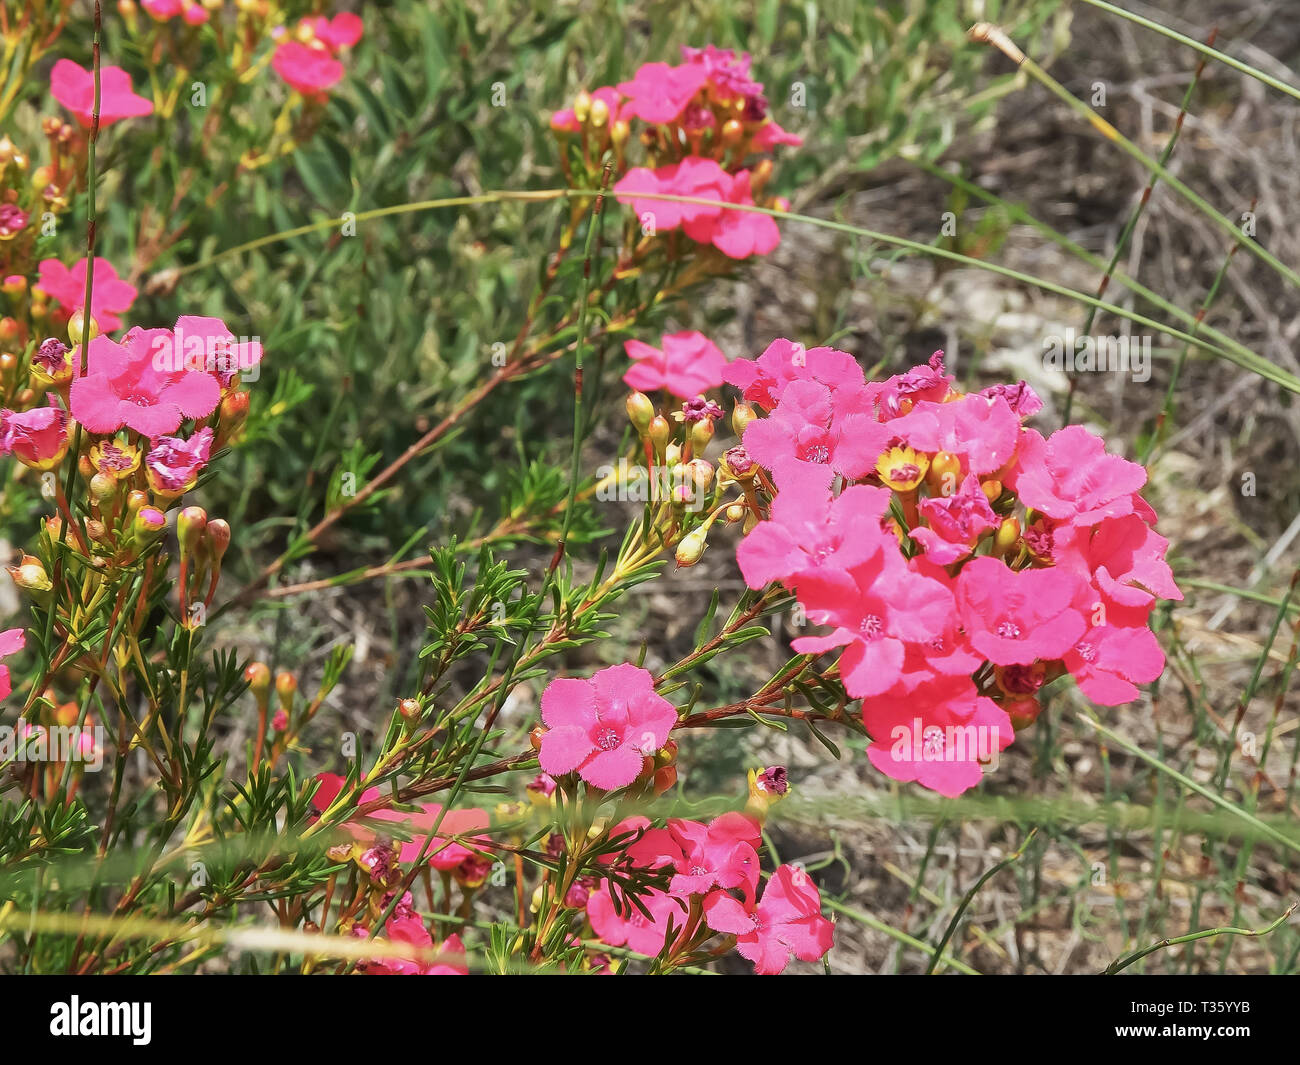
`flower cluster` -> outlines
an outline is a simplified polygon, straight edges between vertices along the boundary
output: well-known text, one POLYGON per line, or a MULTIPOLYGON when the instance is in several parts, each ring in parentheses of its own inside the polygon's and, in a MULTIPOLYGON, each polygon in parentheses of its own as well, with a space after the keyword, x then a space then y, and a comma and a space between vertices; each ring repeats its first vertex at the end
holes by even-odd
POLYGON ((845 352, 777 340, 757 359, 729 364, 725 377, 767 415, 750 420, 730 460, 755 469, 768 500, 764 515, 737 549, 740 567, 751 588, 779 582, 794 592, 807 619, 832 631, 794 640, 796 651, 813 654, 839 650, 839 674, 849 695, 862 700, 862 722, 873 740, 867 754, 881 772, 955 796, 978 782, 986 765, 1039 713, 1038 694, 1046 683, 1069 672, 1085 695, 1108 706, 1128 702, 1161 673, 1165 658, 1147 623, 1156 598, 1181 599, 1165 557, 1168 542, 1152 530, 1156 515, 1139 493, 1146 479, 1143 467, 1106 452, 1102 440, 1081 426, 1067 427, 1046 438, 1022 423, 1042 406, 1026 383, 963 394, 937 354, 927 363, 882 382, 867 382, 856 360, 845 352))
MULTIPOLYGON (((670 817, 663 828, 640 816, 628 818, 611 829, 611 840, 621 843, 619 849, 602 859, 610 874, 594 881, 568 903, 583 906, 594 934, 610 947, 624 947, 652 958, 667 952, 676 960, 704 953, 714 957, 732 946, 763 975, 780 974, 792 957, 807 962, 820 960, 832 946, 833 926, 821 914, 820 892, 805 871, 795 866, 781 865, 760 888, 761 820, 749 812, 729 812, 706 822, 670 817), (650 886, 629 899, 614 876, 651 876, 663 886, 650 886), (719 935, 725 938, 716 946, 709 942, 719 935)), ((784 769, 771 769, 767 775, 784 777, 784 769)))
POLYGON ((643 235, 650 237, 679 229, 696 244, 713 247, 732 260, 767 254, 779 244, 779 230, 770 215, 720 206, 785 208, 785 201, 763 194, 772 169, 770 161, 752 161, 780 145, 800 145, 802 139, 785 131, 771 116, 762 86, 751 78, 749 55, 709 46, 702 48, 683 47, 681 65, 658 62, 643 64, 631 80, 580 95, 572 108, 555 113, 550 124, 560 137, 579 136, 580 162, 589 175, 599 170, 597 163, 608 148, 614 152, 621 177, 613 187, 617 198, 634 209, 643 235), (639 140, 646 153, 646 165, 626 169, 626 150, 635 122, 641 123, 639 140), (692 203, 655 198, 666 195, 712 202, 692 203))
MULTIPOLYGON (((668 948, 676 961, 698 951, 716 934, 732 936, 742 956, 754 962, 758 973, 780 973, 792 955, 807 962, 822 957, 831 945, 831 924, 820 916, 820 895, 805 873, 784 865, 775 872, 759 897, 761 820, 770 804, 789 790, 785 770, 777 767, 751 779, 751 813, 727 813, 707 823, 671 817, 662 829, 640 816, 623 820, 609 833, 616 848, 600 858, 611 874, 572 886, 565 904, 584 909, 594 933, 605 943, 655 958, 668 948), (651 886, 629 899, 612 876, 656 872, 671 876, 665 887, 651 886)), ((637 666, 623 664, 600 670, 589 680, 563 678, 552 681, 543 694, 539 758, 550 796, 556 781, 578 777, 598 793, 618 790, 643 780, 659 795, 676 780, 674 747, 668 737, 678 718, 674 706, 655 692, 652 675, 637 666)))
POLYGON ((363 34, 362 19, 353 13, 344 12, 331 19, 320 16, 301 19, 293 37, 282 31, 272 58, 272 67, 290 87, 309 100, 323 100, 328 90, 342 80, 346 69, 338 57, 339 53, 354 46, 363 34))

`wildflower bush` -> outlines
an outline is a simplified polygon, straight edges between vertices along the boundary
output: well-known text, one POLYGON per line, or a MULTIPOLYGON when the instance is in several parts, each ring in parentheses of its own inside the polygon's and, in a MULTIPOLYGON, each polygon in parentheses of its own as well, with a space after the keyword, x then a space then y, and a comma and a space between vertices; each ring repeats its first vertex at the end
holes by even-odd
MULTIPOLYGON (((772 333, 752 351, 726 350, 727 295, 815 224, 873 242, 880 234, 794 212, 794 201, 835 171, 764 81, 787 40, 826 31, 829 59, 790 94, 818 93, 842 163, 864 172, 898 153, 932 159, 988 116, 1015 76, 986 69, 987 43, 1061 42, 1055 3, 1001 5, 1002 28, 977 27, 961 2, 831 14, 762 3, 754 16, 621 39, 599 65, 569 69, 569 50, 611 23, 449 4, 357 12, 258 0, 124 0, 118 5, 6 4, 0 226, 3 523, 18 606, 0 641, 0 965, 22 972, 123 973, 211 971, 397 974, 785 971, 794 962, 830 965, 847 908, 824 895, 823 866, 780 860, 773 830, 801 769, 757 756, 733 772, 705 740, 778 730, 824 760, 863 754, 880 787, 961 802, 996 784, 1009 748, 1035 736, 1067 690, 1101 709, 1139 704, 1167 666, 1160 633, 1181 591, 1148 492, 1147 464, 1121 457, 1093 427, 1055 419, 1028 380, 975 383, 941 350, 889 374, 881 354, 772 333), (304 647, 293 606, 345 587, 389 588, 418 581, 418 622, 373 590, 366 611, 400 635, 364 705, 347 705, 359 640, 304 647), (721 558, 732 559, 744 584, 688 602, 694 638, 680 655, 624 624, 633 601, 721 558), (780 656, 759 682, 725 695, 760 643, 780 656)), ((1290 375, 1165 301, 1174 335, 1292 388, 1290 375)), ((943 246, 898 239, 897 248, 977 261, 943 246)), ((896 931, 938 965, 952 928, 933 946, 896 931)))

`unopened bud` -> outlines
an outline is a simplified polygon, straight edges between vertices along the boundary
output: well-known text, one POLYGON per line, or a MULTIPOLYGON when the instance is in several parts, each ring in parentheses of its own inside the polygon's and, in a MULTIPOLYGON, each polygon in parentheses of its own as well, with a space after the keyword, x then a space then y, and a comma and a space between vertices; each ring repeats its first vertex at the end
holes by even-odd
POLYGON ((229 524, 223 519, 213 519, 207 523, 206 536, 209 554, 215 566, 219 568, 231 540, 231 530, 229 524))
POLYGON ((625 404, 629 420, 639 436, 645 436, 655 415, 654 406, 651 400, 641 392, 633 391, 628 396, 625 404))
POLYGON ((696 452, 702 452, 714 436, 714 422, 710 417, 697 422, 691 427, 690 436, 692 447, 696 452))
POLYGON ((656 415, 649 424, 647 434, 657 452, 662 454, 670 436, 671 426, 667 419, 661 415, 656 415))
POLYGON ((203 508, 195 506, 187 506, 181 510, 177 520, 177 534, 183 556, 194 553, 198 547, 207 525, 207 515, 203 508))
POLYGON ((285 670, 277 674, 275 681, 276 692, 282 708, 287 711, 292 709, 294 697, 298 689, 298 683, 296 677, 285 670))
POLYGON ((1014 517, 1008 517, 1001 522, 995 535, 995 549, 998 554, 1004 555, 1010 552, 1015 546, 1021 536, 1021 529, 1019 521, 1014 517))
POLYGON ((748 403, 737 403, 731 417, 731 427, 737 437, 743 437, 744 429, 757 416, 754 410, 748 403))
POLYGON ((697 529, 683 537, 677 547, 675 554, 676 563, 679 568, 692 566, 698 562, 705 550, 707 537, 707 531, 703 529, 697 529))
POLYGON ((249 688, 260 701, 264 700, 269 692, 271 681, 271 674, 268 666, 260 661, 256 661, 249 664, 244 670, 243 677, 248 682, 249 688))
POLYGON ((146 542, 158 536, 165 530, 167 523, 165 514, 160 510, 151 506, 142 506, 134 515, 132 519, 132 530, 137 539, 146 542))
POLYGON ((92 498, 101 505, 112 501, 118 493, 118 483, 112 476, 102 473, 96 473, 90 480, 89 488, 92 498))
POLYGON ((78 344, 91 341, 100 335, 100 328, 94 317, 85 315, 83 311, 76 311, 69 317, 68 328, 68 336, 71 343, 78 344))
POLYGON ((577 95, 574 102, 573 111, 575 120, 580 124, 586 124, 590 115, 592 104, 592 97, 584 90, 577 95))
POLYGON ((47 601, 53 585, 40 559, 34 556, 24 554, 17 566, 6 567, 16 586, 30 595, 39 602, 47 601))

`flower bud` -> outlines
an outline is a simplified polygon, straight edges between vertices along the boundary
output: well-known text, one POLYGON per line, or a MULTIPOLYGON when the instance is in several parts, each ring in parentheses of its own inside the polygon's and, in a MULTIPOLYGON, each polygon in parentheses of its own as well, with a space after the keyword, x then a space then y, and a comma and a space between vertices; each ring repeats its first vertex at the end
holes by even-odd
POLYGON ((421 708, 418 700, 411 698, 407 698, 400 701, 398 705, 398 710, 402 717, 409 721, 414 721, 420 716, 421 708))
POLYGON ((714 468, 709 462, 703 459, 697 458, 686 464, 685 468, 691 481, 698 490, 703 491, 708 489, 714 480, 714 468))
POLYGON ((147 493, 141 490, 133 490, 127 494, 126 503, 127 511, 128 515, 134 515, 149 503, 149 498, 147 493))
POLYGON ((743 437, 744 429, 757 415, 753 408, 747 403, 737 403, 731 417, 731 427, 737 437, 743 437))
POLYGON ((247 420, 250 403, 250 393, 238 391, 230 391, 220 400, 218 432, 214 445, 217 448, 223 447, 243 426, 247 420))
POLYGON ((989 480, 981 483, 981 488, 989 503, 993 503, 1001 496, 1003 489, 1002 483, 997 480, 989 480))
POLYGON ((609 108, 605 101, 599 98, 592 100, 589 112, 589 121, 591 126, 596 129, 603 128, 607 123, 609 119, 609 108))
POLYGON ((748 510, 748 508, 742 503, 733 503, 726 508, 725 515, 725 520, 729 523, 733 523, 743 520, 748 510))
POLYGON ((79 345, 84 342, 88 342, 100 335, 100 328, 93 316, 87 316, 81 310, 73 312, 68 321, 68 336, 71 343, 79 345))
POLYGON ((271 676, 269 668, 266 664, 259 661, 255 661, 249 664, 244 670, 243 677, 248 682, 249 688, 261 703, 268 695, 271 682, 271 676))
POLYGON ((927 479, 927 484, 932 494, 947 496, 955 494, 961 478, 961 466, 960 459, 950 452, 940 451, 931 458, 927 479))
POLYGON ((275 684, 276 692, 282 708, 287 711, 292 709, 294 698, 298 688, 297 678, 291 672, 282 671, 276 675, 275 684))
POLYGON ((231 540, 231 528, 224 519, 214 519, 208 522, 206 530, 206 537, 209 554, 214 564, 219 570, 222 560, 231 540))
POLYGON ((177 520, 177 532, 183 557, 194 553, 198 547, 207 525, 207 515, 203 508, 195 506, 187 506, 181 510, 177 520))
POLYGON ((628 396, 625 404, 629 420, 639 436, 645 437, 655 413, 652 401, 641 392, 633 391, 628 396))
POLYGON ((690 432, 690 438, 693 450, 701 452, 705 449, 714 436, 714 424, 711 418, 706 418, 692 425, 690 432))
POLYGON ((657 453, 662 454, 670 436, 671 426, 667 419, 661 415, 656 415, 648 425, 648 436, 657 453))
POLYGON ((692 566, 698 562, 705 550, 707 537, 707 530, 702 528, 693 531, 684 536, 678 545, 675 554, 676 563, 679 568, 692 566))
POLYGON ((728 148, 734 147, 740 143, 744 135, 744 126, 735 119, 729 119, 723 124, 721 139, 721 143, 728 148))
POLYGON ((23 554, 17 566, 10 566, 6 568, 17 587, 30 595, 39 603, 43 604, 49 601, 53 585, 40 559, 34 556, 23 554))
POLYGON ((166 515, 157 508, 150 506, 143 506, 132 516, 132 531, 137 540, 143 543, 147 543, 159 535, 165 530, 167 523, 166 515))
POLYGON ((117 494, 118 488, 117 481, 112 477, 104 473, 96 473, 90 480, 89 488, 92 498, 101 506, 112 501, 117 494))
POLYGON ((1007 701, 1002 704, 1003 708, 1009 715, 1013 728, 1017 731, 1021 731, 1029 727, 1034 723, 1041 712, 1042 708, 1037 699, 1032 697, 1026 697, 1007 701))
POLYGON ((1006 555, 1012 550, 1020 539, 1021 529, 1019 521, 1014 517, 1008 517, 1002 521, 997 530, 995 536, 994 544, 996 552, 1000 555, 1006 555))
POLYGON ((584 90, 577 95, 574 102, 573 111, 575 120, 580 124, 586 124, 591 113, 592 99, 590 95, 584 90))

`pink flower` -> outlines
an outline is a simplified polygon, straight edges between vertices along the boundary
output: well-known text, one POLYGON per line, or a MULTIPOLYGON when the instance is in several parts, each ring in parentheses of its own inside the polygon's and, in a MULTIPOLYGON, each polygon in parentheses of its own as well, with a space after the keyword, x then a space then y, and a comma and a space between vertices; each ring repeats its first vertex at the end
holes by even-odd
POLYGON ((743 813, 733 812, 719 816, 707 825, 692 820, 672 819, 668 820, 668 831, 682 848, 683 856, 677 863, 677 871, 670 883, 671 893, 681 896, 706 893, 716 888, 742 890, 747 900, 753 900, 759 877, 759 860, 757 849, 761 844, 761 831, 756 820, 743 813))
POLYGON ((400 917, 395 915, 386 922, 385 930, 390 941, 438 952, 440 958, 436 961, 422 959, 390 958, 375 959, 364 964, 365 973, 380 975, 468 975, 468 969, 464 947, 458 935, 450 935, 439 947, 419 917, 413 914, 400 917))
POLYGON ((992 509, 976 475, 968 474, 958 491, 949 496, 930 497, 921 501, 917 507, 929 525, 911 529, 910 536, 924 547, 927 557, 939 565, 948 565, 969 555, 978 539, 985 533, 998 527, 1001 521, 992 509))
POLYGON ((949 392, 954 378, 946 373, 943 351, 935 351, 926 364, 916 366, 904 373, 890 378, 882 386, 879 399, 881 418, 892 419, 911 409, 910 404, 920 401, 941 402, 949 392))
POLYGON ((663 950, 670 922, 679 931, 687 920, 685 906, 673 896, 655 888, 636 894, 636 902, 622 897, 617 905, 610 882, 606 880, 589 896, 586 906, 587 916, 597 937, 609 946, 623 947, 649 957, 655 957, 663 950), (650 913, 648 917, 636 906, 637 901, 650 913))
POLYGON ((331 52, 336 53, 342 49, 353 47, 363 36, 363 22, 359 16, 350 12, 342 12, 329 19, 319 16, 309 21, 315 37, 329 48, 331 52))
POLYGON ((897 551, 881 551, 864 563, 841 575, 811 577, 800 583, 800 598, 810 622, 834 626, 834 631, 826 637, 802 637, 792 642, 799 653, 820 653, 844 645, 839 667, 847 690, 856 697, 879 695, 899 681, 905 658, 905 643, 923 643, 942 630, 952 612, 953 595, 943 583, 912 571, 897 551))
POLYGON ((1009 716, 993 700, 979 695, 969 676, 937 677, 924 683, 902 699, 891 693, 863 701, 862 722, 874 740, 866 753, 874 766, 890 778, 906 782, 913 781, 949 797, 955 797, 982 780, 982 762, 987 762, 1013 742, 1014 732, 1009 716))
POLYGON ((733 49, 720 49, 710 43, 702 49, 683 45, 680 52, 687 64, 697 65, 705 71, 715 97, 723 102, 738 99, 753 101, 765 112, 766 104, 762 97, 762 86, 750 77, 751 57, 747 52, 738 56, 733 49))
POLYGON ((1083 426, 1071 425, 1056 432, 1046 440, 1034 430, 1024 429, 1019 446, 1017 467, 1009 479, 1010 485, 1024 504, 1053 518, 1077 525, 1092 525, 1107 517, 1117 517, 1136 512, 1135 494, 1146 482, 1146 470, 1141 466, 1105 452, 1104 441, 1083 426))
MULTIPOLYGON (((122 324, 117 315, 128 311, 137 295, 137 289, 119 278, 111 263, 105 259, 96 257, 94 266, 91 315, 104 333, 117 330, 122 324)), ((56 259, 45 259, 40 262, 37 287, 61 304, 66 316, 84 309, 87 261, 84 257, 69 270, 56 259)))
POLYGON ((1024 419, 1038 413, 1043 407, 1043 402, 1029 384, 1022 379, 1015 385, 999 384, 983 389, 980 394, 991 400, 997 398, 1003 398, 1019 418, 1024 419))
MULTIPOLYGON (((683 219, 683 227, 688 236, 702 244, 710 243, 729 257, 740 260, 752 255, 767 255, 780 243, 780 231, 774 219, 769 215, 757 212, 726 209, 712 215, 700 215, 683 219)), ((723 198, 727 203, 749 207, 755 206, 751 191, 751 178, 748 170, 742 170, 730 177, 730 184, 723 189, 723 198)))
POLYGON ((869 474, 893 433, 871 416, 866 392, 834 391, 814 381, 796 381, 787 386, 780 402, 767 418, 755 419, 746 426, 743 440, 745 449, 754 460, 771 470, 779 485, 805 478, 827 488, 837 474, 852 482, 869 474))
POLYGON ((1007 463, 1015 452, 1020 426, 1019 419, 1001 396, 991 399, 979 394, 970 394, 951 402, 917 401, 910 412, 888 422, 889 428, 915 450, 932 453, 947 451, 961 458, 965 472, 979 474, 991 473, 1007 463))
POLYGON ((789 132, 784 129, 774 120, 769 119, 759 127, 753 136, 751 143, 755 152, 770 152, 775 146, 784 145, 794 147, 800 147, 804 142, 801 136, 789 132))
POLYGON ((609 840, 621 848, 599 856, 598 860, 603 864, 628 869, 654 870, 679 863, 685 858, 681 845, 668 829, 652 827, 650 819, 636 814, 618 823, 609 833, 609 840))
POLYGON ((141 5, 156 21, 165 22, 179 15, 190 25, 201 25, 209 21, 210 13, 203 5, 195 0, 141 0, 141 5))
MULTIPOLYGON (((458 836, 466 838, 481 850, 490 843, 489 837, 482 834, 470 834, 489 827, 490 819, 485 810, 475 808, 449 810, 443 815, 437 831, 425 854, 428 864, 442 872, 454 869, 467 859, 475 856, 477 852, 462 844, 450 841, 447 836, 458 836)), ((425 848, 426 841, 443 808, 437 803, 422 804, 420 813, 408 815, 393 811, 378 811, 372 816, 385 820, 399 820, 426 835, 417 835, 402 844, 399 856, 402 862, 415 862, 425 848)))
POLYGON ((214 374, 223 387, 228 386, 235 374, 249 370, 259 365, 264 353, 259 341, 235 337, 222 320, 214 317, 192 316, 180 316, 177 321, 173 336, 170 369, 202 370, 214 374))
POLYGON ((792 956, 808 963, 821 959, 833 945, 833 925, 820 915, 820 895, 815 885, 803 870, 783 864, 768 881, 757 907, 750 909, 738 900, 718 890, 705 900, 704 911, 707 925, 715 931, 737 935, 737 953, 755 963, 755 972, 761 975, 774 975, 783 972, 792 956))
POLYGON ((690 399, 722 384, 723 368, 728 364, 725 355, 703 334, 691 330, 662 336, 662 350, 634 339, 625 341, 625 351, 634 362, 622 378, 629 387, 642 392, 651 392, 662 388, 683 399, 690 399))
POLYGON ((1012 571, 999 559, 983 556, 971 560, 962 570, 957 581, 957 609, 973 646, 997 665, 1026 665, 1038 660, 1056 660, 1084 634, 1086 621, 1074 602, 1082 586, 1078 575, 1058 568, 1012 571))
POLYGON ((1156 637, 1145 625, 1123 628, 1104 624, 1091 629, 1062 655, 1062 660, 1083 693, 1094 702, 1109 706, 1121 705, 1137 698, 1139 694, 1136 684, 1150 683, 1158 678, 1164 670, 1165 657, 1156 637))
POLYGON ((26 226, 30 216, 15 204, 5 203, 0 205, 0 239, 9 239, 26 226))
MULTIPOLYGON (((469 837, 474 843, 486 846, 490 839, 483 834, 469 835, 489 827, 490 819, 485 811, 475 808, 448 811, 442 818, 432 842, 425 848, 426 840, 442 809, 438 803, 421 804, 420 812, 412 814, 381 807, 366 814, 367 821, 397 825, 404 831, 414 831, 412 838, 401 842, 398 857, 401 862, 414 862, 423 851, 428 864, 440 870, 454 869, 476 852, 468 847, 446 838, 452 836, 469 837)), ((316 776, 319 785, 311 800, 313 807, 322 814, 338 798, 346 779, 336 774, 322 773, 316 776)), ((343 822, 342 828, 360 842, 366 843, 375 840, 376 830, 368 825, 352 820, 343 822)), ((366 806, 382 797, 381 788, 373 787, 364 790, 355 800, 356 806, 366 806)))
POLYGON ((542 719, 548 729, 542 739, 539 759, 542 770, 554 776, 576 771, 589 785, 605 790, 614 790, 632 783, 641 772, 645 758, 662 748, 678 718, 674 705, 655 693, 650 672, 627 663, 599 670, 589 681, 569 677, 552 681, 542 696, 542 719))
POLYGON ((801 344, 785 339, 777 339, 772 342, 756 360, 738 359, 728 365, 723 377, 726 381, 742 389, 744 399, 770 411, 776 407, 789 384, 795 381, 815 381, 835 391, 842 390, 855 391, 864 388, 864 375, 860 366, 851 354, 829 347, 806 348, 801 344))
POLYGON ((321 97, 330 88, 341 80, 345 72, 345 67, 324 48, 312 48, 295 40, 288 40, 278 45, 273 55, 271 64, 274 70, 295 90, 307 97, 321 97))
POLYGON ((161 436, 153 440, 145 462, 149 484, 153 491, 168 496, 177 496, 193 488, 198 476, 208 463, 214 431, 208 426, 195 431, 188 441, 178 437, 161 436))
POLYGON ((829 571, 844 571, 864 562, 882 548, 896 552, 896 539, 881 532, 881 520, 889 507, 890 495, 887 489, 852 485, 833 500, 819 482, 794 479, 784 486, 773 501, 770 520, 759 523, 737 548, 737 561, 749 587, 761 588, 773 581, 783 581, 793 587, 802 577, 829 571))
POLYGON ((214 376, 200 370, 157 369, 158 354, 170 350, 174 341, 170 331, 163 329, 142 330, 138 328, 130 330, 119 344, 104 336, 97 337, 88 345, 88 374, 72 382, 70 399, 73 416, 92 433, 112 433, 125 426, 151 438, 174 432, 184 419, 208 417, 220 402, 220 388, 214 376))
MULTIPOLYGON (((94 71, 85 69, 69 59, 59 59, 51 69, 51 92, 55 99, 72 113, 84 127, 90 127, 94 106, 94 71)), ((129 75, 122 68, 114 66, 102 66, 100 72, 100 97, 99 120, 102 128, 124 118, 146 116, 153 112, 153 103, 133 92, 129 75)))
POLYGON ((24 465, 42 471, 53 469, 61 462, 68 449, 68 416, 66 411, 52 404, 19 413, 6 409, 0 412, 0 454, 15 454, 24 465))
MULTIPOLYGON (((0 659, 7 658, 21 650, 25 644, 25 631, 21 628, 13 628, 0 632, 0 659)), ((7 698, 12 690, 12 683, 9 669, 7 665, 0 664, 0 699, 7 698)))
POLYGON ((1125 625, 1143 625, 1156 597, 1171 600, 1183 599, 1165 559, 1169 541, 1154 532, 1136 513, 1117 518, 1106 518, 1094 525, 1078 527, 1062 526, 1053 535, 1053 555, 1058 565, 1072 568, 1086 577, 1099 592, 1111 616, 1108 620, 1125 625))
POLYGON ((623 118, 639 117, 647 122, 659 124, 674 121, 699 90, 709 81, 710 72, 703 64, 689 63, 676 67, 660 62, 642 64, 632 80, 618 84, 618 90, 629 99, 623 110, 623 118))
POLYGON ((651 222, 654 233, 672 230, 688 222, 696 222, 706 218, 715 218, 723 212, 721 206, 645 198, 644 194, 682 196, 723 202, 734 185, 731 176, 714 160, 691 156, 676 163, 653 170, 641 167, 631 169, 614 187, 616 199, 629 204, 638 216, 651 222))

